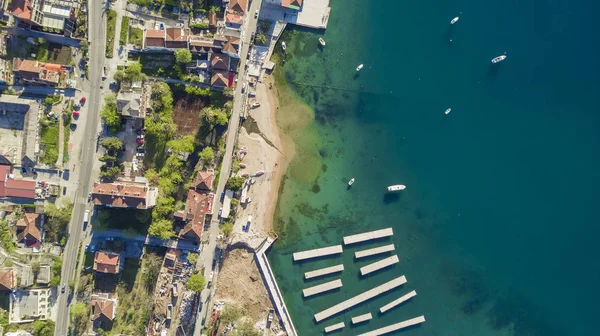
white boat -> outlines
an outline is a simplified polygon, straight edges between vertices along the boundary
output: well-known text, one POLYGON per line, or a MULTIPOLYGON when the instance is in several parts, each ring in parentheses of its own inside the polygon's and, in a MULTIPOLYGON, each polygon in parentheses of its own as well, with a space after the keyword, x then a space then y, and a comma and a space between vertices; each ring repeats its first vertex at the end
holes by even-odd
POLYGON ((388 186, 387 189, 390 192, 396 191, 400 191, 406 189, 406 186, 404 185, 391 185, 393 186, 388 186))
POLYGON ((281 46, 283 51, 287 50, 286 49, 286 44, 283 40, 281 46))
POLYGON ((326 46, 326 43, 324 39, 320 37, 319 38, 319 42, 322 46, 326 46))
POLYGON ((451 112, 451 108, 448 108, 445 112, 446 115, 450 113, 451 112))
POLYGON ((452 19, 450 23, 453 24, 455 24, 459 19, 459 17, 456 17, 452 19))
POLYGON ((250 106, 253 108, 261 107, 260 106, 260 102, 255 102, 250 106))
POLYGON ((504 60, 508 56, 504 55, 500 55, 502 56, 495 57, 491 62, 495 64, 496 63, 498 63, 504 60))
POLYGON ((364 65, 362 64, 360 64, 356 69, 357 72, 361 70, 362 69, 364 65))
POLYGON ((348 186, 352 186, 355 180, 355 178, 351 178, 348 183, 348 186))

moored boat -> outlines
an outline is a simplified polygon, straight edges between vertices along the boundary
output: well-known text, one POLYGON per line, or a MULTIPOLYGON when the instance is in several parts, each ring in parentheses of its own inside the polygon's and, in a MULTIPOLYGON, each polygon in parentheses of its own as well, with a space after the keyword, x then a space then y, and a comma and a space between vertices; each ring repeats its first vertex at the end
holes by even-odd
POLYGON ((392 186, 388 186, 387 189, 389 192, 398 191, 400 191, 406 189, 406 186, 404 185, 390 185, 392 186))
POLYGON ((362 64, 360 64, 356 69, 357 72, 361 70, 362 69, 364 65, 362 64))
POLYGON ((495 64, 496 63, 498 63, 506 59, 507 56, 505 55, 500 55, 502 56, 495 57, 491 62, 495 64))
POLYGON ((319 40, 318 38, 320 44, 323 46, 326 46, 326 43, 324 39, 320 37, 319 36, 319 40))
POLYGON ((348 183, 348 186, 352 186, 355 180, 355 178, 351 178, 348 183))
POLYGON ((451 108, 448 108, 445 112, 446 115, 450 113, 451 112, 451 108))
POLYGON ((453 24, 455 24, 459 19, 459 17, 456 17, 452 19, 450 23, 453 24))

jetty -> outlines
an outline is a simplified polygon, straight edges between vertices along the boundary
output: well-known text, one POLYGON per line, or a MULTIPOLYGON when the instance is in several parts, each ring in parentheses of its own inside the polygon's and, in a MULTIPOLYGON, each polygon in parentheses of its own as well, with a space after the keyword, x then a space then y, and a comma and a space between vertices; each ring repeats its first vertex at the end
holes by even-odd
POLYGON ((291 317, 286 306, 272 270, 265 253, 270 247, 274 243, 275 239, 268 237, 255 252, 255 257, 258 262, 258 266, 264 281, 265 286, 268 291, 283 325, 284 331, 291 336, 298 336, 291 317))
POLYGON ((355 252, 355 258, 358 259, 384 253, 396 250, 394 244, 389 244, 391 245, 387 245, 383 246, 355 252))
POLYGON ((393 232, 392 227, 384 229, 373 231, 347 236, 343 238, 344 245, 347 245, 366 241, 371 240, 392 236, 393 232))
POLYGON ((318 277, 334 273, 340 272, 344 270, 344 268, 343 264, 333 266, 315 270, 313 271, 305 272, 305 279, 309 279, 318 277))
POLYGON ((384 313, 389 310, 399 305, 413 297, 417 295, 416 291, 414 290, 407 294, 385 305, 379 309, 380 313, 384 313))
POLYGON ((332 281, 321 284, 311 287, 307 288, 303 290, 303 297, 307 297, 318 294, 335 289, 342 287, 342 281, 339 279, 337 279, 332 281))
POLYGON ((339 254, 343 252, 342 245, 331 246, 304 251, 293 253, 293 260, 296 261, 320 257, 336 254, 339 254))
POLYGON ((361 275, 363 276, 379 270, 386 267, 390 266, 399 262, 399 259, 397 255, 393 255, 393 256, 383 259, 360 268, 361 275))
POLYGON ((372 315, 371 313, 367 313, 367 314, 360 315, 355 317, 352 317, 352 324, 356 324, 364 322, 372 319, 372 315))
POLYGON ((343 311, 375 297, 386 292, 402 285, 407 282, 405 276, 401 276, 391 280, 349 299, 335 305, 314 315, 316 322, 319 322, 343 311))
POLYGON ((344 322, 341 322, 324 328, 325 333, 327 333, 344 328, 345 326, 344 322))
POLYGON ((359 336, 377 336, 382 335, 408 327, 416 325, 425 322, 425 318, 422 314, 421 316, 404 321, 371 331, 358 335, 359 336))

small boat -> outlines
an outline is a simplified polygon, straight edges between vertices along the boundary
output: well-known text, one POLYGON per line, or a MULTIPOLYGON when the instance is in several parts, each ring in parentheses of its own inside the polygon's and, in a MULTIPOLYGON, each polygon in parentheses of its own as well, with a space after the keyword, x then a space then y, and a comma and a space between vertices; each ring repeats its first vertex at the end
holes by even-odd
POLYGON ((491 62, 495 64, 496 63, 498 63, 506 59, 507 56, 506 55, 503 55, 496 57, 491 60, 491 62))
POLYGON ((451 108, 448 108, 445 112, 446 115, 450 113, 451 112, 451 108))
POLYGON ((459 17, 456 17, 452 19, 450 23, 453 24, 455 24, 459 19, 459 17))
POLYGON ((255 102, 250 106, 253 108, 261 107, 260 106, 260 102, 255 102))
POLYGON ((281 46, 283 51, 286 51, 286 44, 283 40, 281 46))
POLYGON ((360 64, 356 69, 357 72, 361 70, 362 69, 364 65, 362 64, 360 64))
POLYGON ((245 168, 248 166, 244 163, 241 163, 239 164, 240 168, 245 168))
POLYGON ((348 183, 348 186, 352 186, 355 180, 355 178, 351 178, 348 183))
POLYGON ((319 38, 319 42, 321 46, 326 46, 326 43, 324 39, 320 37, 319 38))
POLYGON ((259 171, 257 172, 252 176, 256 177, 259 177, 265 174, 265 172, 263 171, 259 171))
POLYGON ((387 189, 390 192, 396 191, 400 191, 406 189, 406 186, 404 185, 391 185, 393 186, 388 186, 387 189))

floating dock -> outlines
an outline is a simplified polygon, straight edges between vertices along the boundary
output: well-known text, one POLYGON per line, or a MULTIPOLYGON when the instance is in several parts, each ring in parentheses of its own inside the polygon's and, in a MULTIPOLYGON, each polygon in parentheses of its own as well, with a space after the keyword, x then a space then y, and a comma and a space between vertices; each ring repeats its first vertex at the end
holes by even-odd
POLYGON ((345 326, 344 322, 341 322, 324 328, 325 333, 327 333, 344 328, 345 326))
POLYGON ((376 239, 392 236, 393 232, 392 228, 387 228, 385 229, 367 232, 350 236, 343 237, 344 245, 347 245, 366 241, 376 239))
POLYGON ((407 294, 387 304, 380 308, 380 312, 383 313, 399 305, 413 297, 417 295, 416 291, 413 290, 407 294))
POLYGON ((371 313, 367 313, 367 314, 360 315, 352 318, 352 324, 356 324, 364 322, 372 319, 372 315, 371 313))
POLYGON ((390 266, 399 262, 399 259, 397 255, 393 255, 393 256, 383 259, 360 268, 361 275, 363 276, 379 270, 386 267, 390 266))
POLYGON ((305 279, 309 279, 326 275, 343 271, 345 269, 344 268, 343 264, 333 266, 324 268, 312 271, 306 272, 305 275, 305 279))
POLYGON ((352 307, 375 297, 390 290, 400 286, 407 282, 405 276, 401 276, 376 287, 373 288, 354 297, 344 301, 332 307, 322 311, 314 315, 316 322, 319 322, 352 307))
POLYGON ((293 260, 296 261, 326 256, 335 254, 339 254, 343 252, 342 246, 340 245, 333 246, 304 251, 300 252, 293 253, 293 260))
POLYGON ((339 279, 338 279, 318 285, 304 289, 303 292, 303 297, 307 297, 318 294, 335 289, 342 287, 342 281, 339 279))
POLYGON ((396 247, 392 244, 389 245, 387 245, 370 249, 355 252, 355 258, 357 259, 361 258, 375 255, 387 252, 394 251, 396 247))
POLYGON ((419 324, 425 322, 425 318, 422 314, 421 316, 391 325, 365 333, 358 335, 359 336, 377 336, 382 335, 408 327, 419 324))

